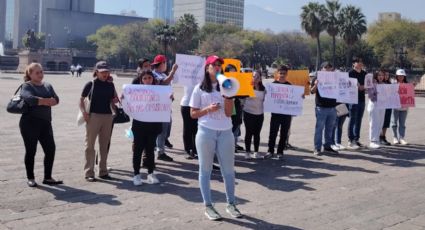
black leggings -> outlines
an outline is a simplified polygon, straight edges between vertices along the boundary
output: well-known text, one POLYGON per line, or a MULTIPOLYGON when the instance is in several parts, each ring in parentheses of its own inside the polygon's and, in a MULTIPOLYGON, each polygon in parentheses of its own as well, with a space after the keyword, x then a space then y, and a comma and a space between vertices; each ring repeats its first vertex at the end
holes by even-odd
POLYGON ((143 150, 145 153, 143 156, 143 164, 148 170, 149 175, 154 172, 155 166, 154 151, 156 143, 157 134, 152 133, 145 129, 137 123, 133 122, 132 126, 132 130, 134 139, 133 144, 133 163, 134 175, 138 175, 140 172, 140 168, 142 157, 143 150))
POLYGON ((280 128, 280 139, 278 144, 277 153, 279 154, 283 154, 283 151, 287 143, 288 138, 289 134, 289 130, 291 125, 292 115, 276 114, 272 113, 271 118, 270 125, 270 129, 268 147, 268 152, 273 153, 274 153, 274 151, 276 140, 277 135, 280 128))
POLYGON ((186 153, 190 153, 192 150, 192 154, 197 154, 196 146, 195 143, 195 139, 197 131, 197 121, 199 120, 191 118, 190 113, 190 107, 188 106, 181 106, 181 113, 183 120, 183 137, 184 149, 186 153))
POLYGON ((44 179, 52 179, 52 171, 55 155, 55 151, 56 149, 51 122, 49 121, 24 115, 21 118, 21 119, 19 124, 25 147, 25 163, 27 178, 30 179, 35 179, 34 172, 34 161, 36 153, 38 141, 40 144, 45 154, 44 161, 44 179))
POLYGON ((259 115, 255 115, 244 111, 243 118, 243 119, 245 126, 245 147, 247 152, 251 152, 250 151, 252 136, 254 139, 254 152, 258 152, 259 148, 260 140, 260 134, 262 127, 264 119, 264 114, 259 115))

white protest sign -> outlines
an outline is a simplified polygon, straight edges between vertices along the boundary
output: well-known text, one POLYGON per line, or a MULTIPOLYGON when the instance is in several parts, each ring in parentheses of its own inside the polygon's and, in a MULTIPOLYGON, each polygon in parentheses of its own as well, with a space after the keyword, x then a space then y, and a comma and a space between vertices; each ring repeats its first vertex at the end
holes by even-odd
POLYGON ((348 77, 348 73, 344 72, 339 72, 338 74, 337 72, 338 78, 338 88, 339 94, 337 100, 337 102, 345 103, 350 104, 358 104, 358 84, 357 79, 348 77))
POLYGON ((365 78, 364 86, 367 90, 367 88, 372 88, 373 86, 373 74, 370 73, 366 75, 365 78))
POLYGON ((146 85, 128 84, 124 84, 123 87, 123 93, 122 106, 124 110, 128 115, 134 119, 139 121, 150 122, 170 122, 171 112, 171 102, 170 95, 172 94, 172 90, 171 86, 153 85, 146 85))
POLYGON ((283 84, 270 83, 266 85, 266 91, 264 105, 264 111, 267 112, 282 114, 298 116, 298 115, 302 115, 303 105, 303 100, 302 96, 304 93, 304 87, 300 86, 287 85, 283 84))
POLYGON ((320 97, 337 99, 338 97, 338 81, 336 72, 320 71, 318 71, 318 78, 317 76, 318 84, 318 90, 320 94, 320 97))
POLYGON ((173 83, 185 86, 194 86, 202 81, 203 77, 204 79, 205 60, 203 57, 191 55, 176 54, 176 64, 179 66, 174 76, 173 83))
POLYGON ((377 87, 377 108, 384 109, 394 109, 401 108, 401 105, 399 91, 399 84, 378 84, 377 87))

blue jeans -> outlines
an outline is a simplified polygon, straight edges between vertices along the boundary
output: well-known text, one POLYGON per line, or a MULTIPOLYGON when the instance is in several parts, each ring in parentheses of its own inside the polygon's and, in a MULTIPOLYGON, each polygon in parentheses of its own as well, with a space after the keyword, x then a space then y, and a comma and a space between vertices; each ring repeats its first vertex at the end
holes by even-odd
POLYGON ((234 137, 231 129, 223 131, 212 130, 202 126, 198 126, 198 131, 196 135, 196 147, 198 152, 199 166, 199 183, 202 196, 205 205, 212 205, 210 182, 214 156, 217 155, 225 185, 227 201, 230 205, 235 203, 235 182, 234 159, 234 150, 235 148, 234 137))
POLYGON ((329 108, 324 107, 316 106, 315 110, 316 116, 316 122, 314 138, 314 146, 316 150, 321 150, 323 133, 324 132, 325 141, 324 146, 326 148, 330 147, 333 143, 332 138, 333 131, 335 124, 335 122, 337 115, 335 107, 329 108))
POLYGON ((406 129, 405 124, 408 112, 409 111, 402 111, 394 109, 392 112, 391 122, 391 126, 393 130, 394 138, 399 139, 404 139, 405 135, 405 131, 406 129))
POLYGON ((348 131, 348 138, 350 142, 355 141, 359 141, 360 137, 361 127, 362 120, 365 108, 365 102, 360 102, 360 100, 358 104, 350 104, 348 105, 350 121, 349 120, 348 131))
POLYGON ((162 123, 162 130, 160 134, 158 136, 156 140, 156 151, 157 151, 162 154, 163 152, 164 154, 165 146, 165 140, 169 138, 171 130, 172 121, 170 119, 170 122, 166 122, 162 123))
POLYGON ((341 144, 342 140, 342 136, 343 128, 344 123, 347 117, 347 115, 343 115, 345 116, 337 117, 336 119, 336 123, 334 127, 332 141, 333 139, 333 144, 341 144))

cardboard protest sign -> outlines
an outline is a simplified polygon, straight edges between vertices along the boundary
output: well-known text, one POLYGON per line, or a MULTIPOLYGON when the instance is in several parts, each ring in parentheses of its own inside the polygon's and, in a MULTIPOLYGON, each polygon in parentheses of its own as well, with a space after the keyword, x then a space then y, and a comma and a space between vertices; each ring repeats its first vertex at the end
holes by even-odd
POLYGON ((291 83, 292 85, 296 85, 304 87, 304 95, 309 95, 310 93, 310 81, 309 74, 308 70, 289 70, 288 73, 287 77, 287 81, 291 83))
POLYGON ((205 62, 205 58, 199 56, 179 54, 176 54, 176 64, 179 66, 174 76, 173 83, 185 86, 194 86, 202 81, 204 77, 205 62))
POLYGON ((338 74, 337 72, 338 80, 338 95, 337 102, 345 103, 350 104, 358 104, 358 84, 357 79, 351 78, 349 78, 348 73, 344 72, 339 72, 338 74))
POLYGON ((413 84, 409 84, 403 83, 404 84, 399 84, 399 91, 401 107, 404 108, 415 107, 415 92, 414 88, 415 88, 413 84))
POLYGON ((266 85, 266 91, 264 105, 264 111, 274 113, 292 115, 297 116, 302 115, 303 105, 303 100, 302 96, 304 93, 304 87, 298 86, 288 85, 282 84, 270 83, 266 85))
POLYGON ((399 91, 399 84, 378 84, 377 87, 377 107, 381 109, 396 109, 401 108, 400 98, 399 91))
POLYGON ((170 95, 172 94, 172 90, 171 86, 153 85, 147 85, 125 84, 123 87, 123 96, 122 105, 124 110, 128 115, 134 119, 139 121, 150 122, 170 122, 171 112, 171 102, 170 95))
POLYGON ((338 89, 338 83, 337 72, 319 71, 318 72, 318 78, 317 76, 318 84, 318 90, 320 94, 321 97, 328 98, 337 99, 339 94, 338 89))
POLYGON ((365 76, 365 80, 364 85, 365 89, 372 88, 373 86, 373 74, 370 73, 365 76))
POLYGON ((240 60, 236 59, 224 59, 224 63, 222 66, 222 68, 226 77, 233 77, 238 80, 240 88, 239 89, 236 95, 237 96, 244 96, 255 97, 255 95, 253 87, 253 73, 241 73, 241 64, 240 60), (225 68, 229 65, 233 66, 236 70, 236 72, 225 72, 225 68))

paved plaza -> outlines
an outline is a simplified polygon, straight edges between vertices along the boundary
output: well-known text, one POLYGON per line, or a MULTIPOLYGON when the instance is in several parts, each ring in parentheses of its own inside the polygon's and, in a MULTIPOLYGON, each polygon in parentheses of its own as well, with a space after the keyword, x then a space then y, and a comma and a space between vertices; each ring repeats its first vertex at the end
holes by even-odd
MULTIPOLYGON (((340 155, 313 156, 314 108, 314 96, 307 96, 304 103, 304 115, 293 119, 289 142, 298 149, 286 151, 285 161, 269 160, 245 160, 242 153, 236 153, 236 193, 240 209, 246 216, 242 219, 233 219, 225 211, 225 200, 224 185, 219 171, 214 171, 212 178, 212 193, 217 209, 225 218, 220 222, 209 221, 204 215, 204 209, 198 185, 197 160, 185 160, 182 139, 182 122, 179 103, 183 90, 179 85, 174 87, 176 100, 173 104, 173 120, 171 140, 175 147, 168 152, 175 162, 157 161, 157 173, 161 183, 157 185, 144 184, 139 187, 133 186, 131 141, 124 136, 131 123, 115 125, 109 159, 113 181, 85 182, 83 173, 85 128, 75 126, 79 99, 84 84, 91 79, 91 73, 84 73, 82 78, 72 78, 66 75, 46 75, 45 80, 51 83, 60 98, 60 104, 53 108, 53 126, 57 149, 53 173, 54 178, 64 180, 64 185, 52 187, 42 185, 43 171, 43 153, 40 145, 36 158, 35 173, 39 188, 29 188, 26 184, 23 143, 18 126, 20 116, 7 113, 5 107, 12 94, 22 81, 22 75, 0 73, 0 229, 198 229, 356 229, 360 230, 375 229, 425 229, 425 98, 416 97, 417 107, 409 110, 406 139, 411 143, 406 146, 393 146, 377 150, 342 151, 340 155)), ((261 151, 266 151, 268 137, 270 114, 266 114, 261 137, 261 151)), ((361 142, 367 144, 369 119, 366 111, 363 121, 361 142)), ((121 84, 132 82, 130 78, 115 78, 116 88, 121 91, 121 84)), ((344 127, 343 144, 347 144, 346 123, 344 127)), ((142 169, 142 177, 146 178, 146 169, 142 169)), ((391 139, 391 129, 386 136, 391 139)))

